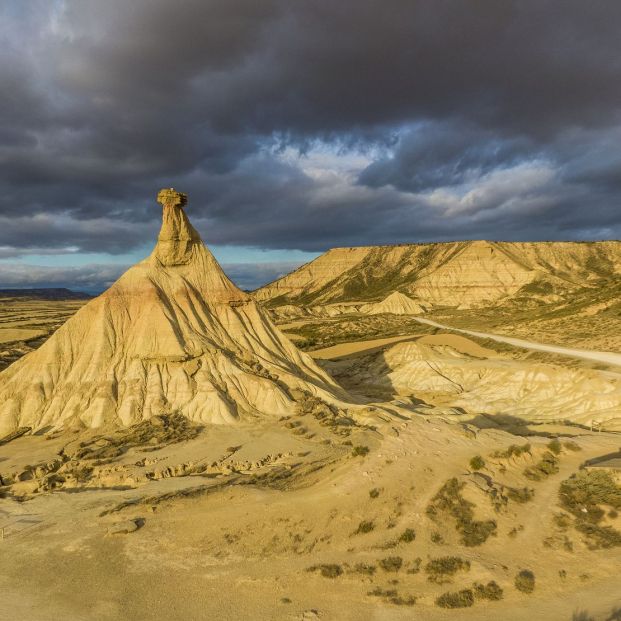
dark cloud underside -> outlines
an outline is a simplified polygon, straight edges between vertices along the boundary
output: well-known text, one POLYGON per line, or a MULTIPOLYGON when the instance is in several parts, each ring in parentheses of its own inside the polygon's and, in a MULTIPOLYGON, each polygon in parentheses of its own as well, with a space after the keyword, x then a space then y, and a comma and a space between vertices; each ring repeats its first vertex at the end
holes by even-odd
POLYGON ((152 199, 160 185, 177 185, 190 193, 192 211, 209 243, 319 251, 331 246, 458 238, 540 239, 621 237, 618 213, 621 190, 621 4, 615 0, 470 0, 399 1, 217 0, 66 0, 7 0, 0 9, 0 87, 0 248, 4 256, 19 256, 30 248, 61 253, 68 245, 82 251, 124 253, 151 240, 158 222, 152 199))

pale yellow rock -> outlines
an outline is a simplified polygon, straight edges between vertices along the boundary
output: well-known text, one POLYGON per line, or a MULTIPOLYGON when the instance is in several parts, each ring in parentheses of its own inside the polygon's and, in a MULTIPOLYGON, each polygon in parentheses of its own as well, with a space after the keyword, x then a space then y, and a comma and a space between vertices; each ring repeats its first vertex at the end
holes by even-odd
POLYGON ((362 306, 360 310, 366 314, 379 314, 388 313, 400 315, 419 315, 425 313, 426 307, 409 297, 397 291, 395 291, 380 302, 362 306))
POLYGON ((108 424, 129 425, 158 414, 178 411, 196 422, 231 423, 245 415, 280 416, 292 410, 288 388, 301 388, 333 401, 341 389, 305 354, 299 351, 271 322, 266 312, 228 279, 182 210, 185 198, 171 189, 159 194, 163 204, 163 224, 152 255, 130 269, 104 293, 84 306, 38 349, 26 355, 0 374, 0 436, 26 425, 35 429, 76 425, 95 427, 108 424))
POLYGON ((466 309, 497 304, 518 294, 539 297, 548 301, 559 301, 558 293, 569 294, 574 290, 595 285, 602 279, 615 279, 621 272, 621 241, 589 242, 514 242, 464 241, 456 242, 331 249, 313 261, 254 292, 255 299, 276 305, 291 304, 322 305, 358 301, 380 301, 397 289, 406 295, 418 299, 422 305, 448 306, 466 309))

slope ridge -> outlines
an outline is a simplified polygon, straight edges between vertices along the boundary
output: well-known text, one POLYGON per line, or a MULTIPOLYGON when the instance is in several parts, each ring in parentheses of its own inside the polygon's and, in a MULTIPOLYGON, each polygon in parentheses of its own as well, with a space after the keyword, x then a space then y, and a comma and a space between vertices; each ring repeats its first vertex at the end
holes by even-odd
POLYGON ((594 287, 617 277, 621 271, 621 241, 583 242, 507 242, 479 240, 471 241, 332 249, 288 275, 255 291, 253 297, 272 306, 287 304, 325 304, 350 301, 372 302, 381 300, 395 290, 433 305, 467 308, 490 305, 517 297, 570 295, 575 290, 594 287))
POLYGON ((130 425, 154 415, 177 411, 198 422, 230 423, 247 414, 283 415, 292 405, 291 389, 300 389, 334 400, 339 388, 306 354, 299 351, 271 322, 265 311, 228 279, 187 218, 183 208, 185 196, 168 189, 157 196, 163 205, 163 219, 158 241, 151 255, 127 271, 104 293, 84 306, 37 350, 26 355, 0 374, 0 434, 25 425, 38 429, 47 426, 57 427, 76 423, 90 427, 112 424, 130 425))

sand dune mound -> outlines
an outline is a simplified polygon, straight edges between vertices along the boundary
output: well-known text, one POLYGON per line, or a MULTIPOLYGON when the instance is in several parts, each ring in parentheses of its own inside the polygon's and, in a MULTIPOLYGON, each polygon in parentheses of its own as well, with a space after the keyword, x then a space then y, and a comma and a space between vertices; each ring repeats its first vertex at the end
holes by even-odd
POLYGON ((361 311, 368 314, 379 314, 388 313, 400 315, 416 315, 425 313, 426 308, 416 301, 400 292, 395 291, 380 302, 363 306, 361 311))
POLYGON ((456 342, 437 343, 430 337, 398 344, 377 356, 367 369, 367 381, 383 382, 398 394, 419 396, 435 404, 462 408, 469 413, 508 414, 529 420, 569 420, 587 425, 600 422, 608 429, 618 429, 621 424, 621 385, 616 377, 595 370, 561 367, 553 364, 486 357, 484 348, 468 349, 462 344, 468 340, 450 336, 456 342))
POLYGON ((290 388, 297 388, 332 399, 339 390, 332 380, 275 328, 266 313, 228 279, 184 213, 185 195, 166 189, 157 198, 163 205, 163 222, 156 246, 150 256, 127 271, 110 289, 84 306, 45 343, 0 374, 0 434, 27 425, 36 429, 79 423, 89 428, 109 424, 130 425, 155 415, 178 412, 195 421, 219 423, 232 422, 246 414, 282 415, 291 408, 290 388))

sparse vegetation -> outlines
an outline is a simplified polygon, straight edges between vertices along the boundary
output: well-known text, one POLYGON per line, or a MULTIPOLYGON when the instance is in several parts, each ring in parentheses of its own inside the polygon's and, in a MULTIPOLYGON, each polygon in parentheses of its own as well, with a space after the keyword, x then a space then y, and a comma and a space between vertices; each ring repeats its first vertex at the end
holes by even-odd
POLYGON ((613 511, 621 509, 621 488, 608 472, 596 470, 586 470, 579 472, 561 483, 559 494, 561 507, 574 516, 574 525, 577 531, 586 536, 589 546, 593 548, 607 548, 621 546, 621 532, 608 525, 600 525, 607 512, 600 505, 611 507, 613 511))
POLYGON ((342 566, 338 564, 321 564, 317 565, 314 565, 306 569, 309 572, 314 572, 319 571, 322 576, 326 578, 334 579, 342 575, 343 571, 342 566))
POLYGON ((496 458, 500 458, 507 459, 513 457, 517 457, 521 455, 526 453, 530 453, 532 447, 529 442, 525 444, 520 446, 515 444, 510 445, 507 449, 497 451, 492 453, 492 457, 496 458))
POLYGON ((490 581, 485 585, 476 583, 473 588, 474 596, 478 599, 484 599, 492 601, 500 601, 503 597, 503 589, 494 581, 490 581))
POLYGON ((470 562, 459 557, 455 556, 446 556, 430 560, 425 567, 425 571, 428 576, 428 581, 440 584, 449 582, 458 571, 470 571, 470 562))
POLYGON ((444 484, 427 508, 427 514, 433 521, 438 521, 442 513, 448 514, 456 520, 456 528, 461 536, 461 542, 465 545, 471 547, 483 544, 497 529, 496 521, 492 520, 478 521, 474 519, 474 504, 464 498, 460 493, 466 483, 461 483, 455 478, 451 478, 444 484))
POLYGON ((485 466, 485 462, 483 458, 479 455, 477 455, 470 459, 470 465, 471 469, 477 471, 483 469, 485 466))
POLYGON ((422 559, 418 556, 413 562, 412 560, 411 566, 407 569, 407 573, 410 574, 417 574, 420 572, 420 568, 422 563, 422 559))
POLYGON ((403 564, 403 558, 396 556, 392 557, 388 557, 380 560, 379 564, 382 569, 387 572, 398 572, 401 568, 403 564))
POLYGON ((409 543, 414 541, 416 537, 416 534, 414 530, 410 528, 408 528, 400 535, 399 540, 400 542, 409 543))
POLYGON ((352 450, 352 456, 355 457, 360 456, 364 457, 365 456, 370 452, 370 450, 368 446, 356 445, 352 450))
POLYGON ((548 443, 547 448, 555 455, 559 455, 562 451, 562 446, 559 440, 555 438, 548 443))
POLYGON ((376 566, 374 565, 363 563, 357 563, 354 567, 355 572, 360 574, 372 576, 376 571, 376 566))
POLYGON ((369 494, 370 498, 374 499, 378 498, 380 494, 380 490, 378 488, 374 488, 370 490, 369 494))
POLYGON ((557 474, 559 470, 558 463, 558 458, 551 452, 547 451, 542 457, 540 461, 533 466, 529 467, 524 470, 524 475, 531 480, 536 481, 540 481, 553 474, 557 474))
POLYGON ((436 598, 435 602, 438 607, 453 609, 460 608, 465 608, 473 606, 474 602, 474 595, 472 589, 465 589, 457 592, 447 592, 436 598))
POLYGON ((360 534, 366 534, 374 530, 375 526, 374 521, 361 521, 356 529, 353 534, 355 535, 360 534))
POLYGON ((432 532, 430 537, 431 541, 435 544, 440 545, 444 543, 444 540, 442 536, 439 532, 432 532))
POLYGON ((506 489, 506 495, 509 500, 522 504, 529 502, 534 496, 534 490, 525 487, 523 488, 512 488, 510 487, 506 489))
POLYGON ((514 582, 516 589, 524 593, 529 594, 533 592, 535 588, 535 576, 533 572, 529 570, 525 569, 519 572, 515 577, 514 582))

